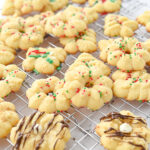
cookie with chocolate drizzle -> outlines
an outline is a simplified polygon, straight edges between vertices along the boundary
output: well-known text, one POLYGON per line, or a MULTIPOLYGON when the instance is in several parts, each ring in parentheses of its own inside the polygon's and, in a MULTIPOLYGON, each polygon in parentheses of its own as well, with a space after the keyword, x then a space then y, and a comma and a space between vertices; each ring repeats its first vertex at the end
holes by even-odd
POLYGON ((10 137, 11 140, 14 145, 13 150, 59 150, 63 150, 65 147, 66 143, 70 138, 70 133, 68 125, 64 122, 64 120, 62 116, 58 114, 50 114, 44 113, 36 112, 31 115, 27 117, 22 118, 19 122, 17 126, 13 128, 11 132, 10 137))
POLYGON ((109 113, 108 115, 103 117, 100 119, 100 123, 96 126, 96 132, 100 137, 101 135, 101 144, 108 150, 148 150, 148 143, 150 143, 150 130, 147 126, 147 124, 145 120, 144 119, 137 116, 128 111, 123 110, 120 113, 116 112, 109 113))

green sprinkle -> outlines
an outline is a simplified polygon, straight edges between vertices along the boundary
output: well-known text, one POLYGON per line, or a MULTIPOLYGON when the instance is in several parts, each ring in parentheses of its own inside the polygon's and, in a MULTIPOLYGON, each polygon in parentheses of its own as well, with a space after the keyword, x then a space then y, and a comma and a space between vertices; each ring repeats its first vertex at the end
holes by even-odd
POLYGON ((129 57, 130 55, 130 59, 132 59, 132 55, 130 53, 129 57))
POLYGON ((114 3, 116 0, 109 0, 114 3))
POLYGON ((102 96, 102 92, 100 90, 99 95, 100 93, 100 99, 102 96))
POLYGON ((58 109, 57 112, 60 112, 58 109))
POLYGON ((68 89, 67 91, 66 89, 66 93, 69 93, 68 89))
POLYGON ((29 55, 29 57, 31 57, 38 58, 42 56, 38 55, 29 55))
POLYGON ((45 60, 51 64, 53 64, 53 60, 49 58, 48 58, 45 60))
POLYGON ((56 97, 56 94, 54 93, 51 94, 55 97, 56 97))
POLYGON ((51 2, 55 2, 55 0, 48 0, 51 2))
POLYGON ((94 4, 95 6, 98 2, 98 0, 96 0, 94 4))
POLYGON ((88 67, 89 67, 88 63, 86 61, 85 65, 88 67))
POLYGON ((56 68, 59 72, 61 70, 61 66, 60 66, 56 68))
POLYGON ((48 52, 44 54, 43 53, 42 58, 46 58, 50 53, 51 52, 48 52))
POLYGON ((139 102, 142 102, 142 100, 139 100, 139 102))
POLYGON ((32 70, 36 73, 37 76, 39 73, 36 69, 32 70))

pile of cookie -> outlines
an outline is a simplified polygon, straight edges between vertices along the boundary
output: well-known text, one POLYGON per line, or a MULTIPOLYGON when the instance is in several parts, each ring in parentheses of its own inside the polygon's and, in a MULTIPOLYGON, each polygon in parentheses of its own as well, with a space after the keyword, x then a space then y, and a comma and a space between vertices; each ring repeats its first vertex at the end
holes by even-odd
MULTIPOLYGON (((131 20, 124 16, 113 14, 112 13, 120 10, 121 6, 121 0, 72 0, 72 2, 82 4, 88 1, 90 7, 79 7, 72 5, 68 5, 68 0, 6 0, 2 12, 3 15, 7 16, 0 21, 0 100, 0 138, 6 138, 10 133, 10 139, 13 145, 13 150, 61 150, 65 149, 67 143, 71 137, 69 127, 62 116, 59 112, 68 111, 71 106, 79 108, 83 107, 95 111, 111 101, 114 96, 125 99, 129 101, 136 100, 145 102, 150 101, 150 74, 144 69, 146 65, 150 65, 150 40, 142 42, 133 37, 134 33, 138 28, 138 23, 146 26, 147 31, 150 31, 150 11, 147 11, 143 14, 137 17, 137 21, 131 20), (30 88, 25 92, 28 99, 28 107, 37 111, 29 116, 20 119, 16 111, 14 104, 4 101, 5 97, 12 92, 19 91, 26 77, 26 72, 32 72, 51 75, 57 70, 61 70, 60 64, 66 61, 67 54, 74 54, 78 52, 82 52, 75 61, 69 67, 62 80, 55 76, 51 76, 45 79, 39 79, 35 80, 30 88), (112 37, 121 36, 116 38, 105 40, 101 40, 97 43, 100 50, 100 60, 89 54, 97 50, 96 32, 87 26, 96 21, 99 17, 98 12, 102 15, 106 15, 105 19, 104 32, 106 36, 112 37), (62 45, 62 47, 49 47, 45 48, 39 47, 47 34, 57 37, 62 45), (17 48, 18 49, 26 51, 26 57, 22 64, 22 71, 16 65, 12 64, 15 58, 17 48), (117 68, 115 72, 111 73, 111 69, 106 63, 117 68), (39 12, 35 16, 34 12, 39 12)), ((126 150, 130 149, 135 150, 147 150, 150 142, 150 130, 147 126, 146 121, 142 118, 137 116, 126 110, 119 112, 113 112, 101 118, 100 123, 96 126, 95 131, 101 138, 101 143, 107 150, 126 150)))

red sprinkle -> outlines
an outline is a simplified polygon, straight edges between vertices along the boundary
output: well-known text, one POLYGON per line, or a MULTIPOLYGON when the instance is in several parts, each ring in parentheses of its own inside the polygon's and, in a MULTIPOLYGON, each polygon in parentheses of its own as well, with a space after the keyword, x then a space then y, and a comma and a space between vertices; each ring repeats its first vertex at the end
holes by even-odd
POLYGON ((78 87, 76 93, 79 93, 80 91, 80 89, 78 87))
POLYGON ((47 52, 41 52, 38 50, 34 50, 32 51, 27 55, 31 55, 32 52, 33 54, 33 52, 37 54, 45 54, 47 52))
POLYGON ((102 3, 106 2, 106 0, 102 0, 102 3))

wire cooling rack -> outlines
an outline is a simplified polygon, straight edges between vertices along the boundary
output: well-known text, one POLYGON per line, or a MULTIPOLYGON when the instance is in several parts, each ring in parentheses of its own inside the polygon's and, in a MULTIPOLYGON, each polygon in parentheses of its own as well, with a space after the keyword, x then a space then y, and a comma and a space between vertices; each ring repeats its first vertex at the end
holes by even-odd
MULTIPOLYGON (((122 99, 117 98, 113 98, 111 103, 104 105, 100 110, 93 112, 84 108, 80 108, 80 109, 72 107, 67 112, 61 113, 70 127, 72 138, 67 144, 66 150, 105 150, 99 143, 99 138, 94 131, 95 126, 99 122, 99 118, 108 113, 114 111, 119 111, 125 109, 129 110, 138 115, 145 118, 150 126, 150 103, 144 102, 146 103, 141 103, 137 101, 128 102, 122 99)), ((19 92, 10 94, 9 96, 4 99, 7 101, 9 101, 15 104, 18 113, 21 117, 26 116, 34 112, 34 110, 28 108, 28 101, 25 94, 26 91, 36 79, 45 78, 49 76, 39 74, 31 73, 26 73, 27 77, 20 91, 19 92)), ((131 19, 135 19, 138 15, 148 9, 148 5, 142 1, 144 0, 123 0, 122 7, 119 13, 117 13, 128 17, 131 19)), ((99 16, 99 19, 94 23, 89 26, 96 31, 97 35, 97 42, 101 39, 109 39, 103 34, 104 16, 99 16)), ((63 79, 65 72, 78 56, 80 53, 75 54, 77 55, 68 55, 66 61, 62 65, 61 71, 56 71, 53 75, 63 79)), ((150 38, 150 34, 146 32, 145 27, 140 26, 140 27, 136 32, 135 37, 141 41, 145 41, 146 39, 150 38)), ((44 43, 39 46, 46 47, 50 46, 54 47, 56 46, 60 46, 58 39, 49 35, 45 39, 44 43)), ((0 140, 0 150, 12 150, 12 145, 10 141, 8 135, 8 138, 0 140)), ((22 62, 25 57, 25 51, 18 51, 16 58, 14 63, 22 70, 22 62)), ((98 58, 99 56, 99 51, 95 51, 92 55, 98 58)), ((111 67, 113 71, 113 69, 115 68, 111 67)))

